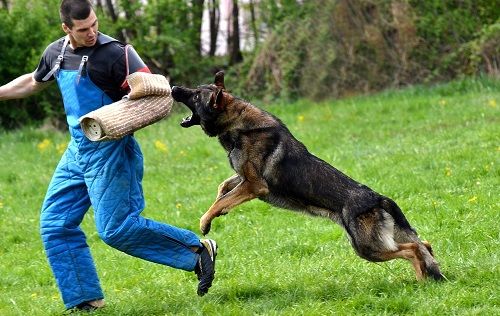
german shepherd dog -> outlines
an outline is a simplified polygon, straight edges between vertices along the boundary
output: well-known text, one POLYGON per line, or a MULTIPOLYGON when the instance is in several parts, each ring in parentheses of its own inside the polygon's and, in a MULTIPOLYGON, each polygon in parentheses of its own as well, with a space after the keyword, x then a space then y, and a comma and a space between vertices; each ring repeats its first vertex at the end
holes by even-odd
POLYGON ((303 144, 297 140, 279 119, 267 112, 232 95, 225 88, 223 71, 215 75, 214 84, 201 85, 194 89, 178 86, 172 87, 172 96, 174 100, 183 103, 192 111, 192 115, 182 121, 180 126, 187 127, 199 124, 206 134, 211 137, 217 136, 221 144, 227 152, 230 164, 236 173, 219 185, 217 198, 210 208, 200 219, 200 229, 205 236, 210 230, 212 220, 216 217, 227 214, 232 208, 245 202, 257 198, 275 206, 328 218, 344 228, 353 247, 359 256, 370 261, 379 262, 402 258, 411 262, 415 271, 417 280, 421 280, 429 276, 439 281, 444 278, 434 257, 430 244, 420 240, 400 209, 394 201, 357 182, 319 158, 311 154, 303 144))

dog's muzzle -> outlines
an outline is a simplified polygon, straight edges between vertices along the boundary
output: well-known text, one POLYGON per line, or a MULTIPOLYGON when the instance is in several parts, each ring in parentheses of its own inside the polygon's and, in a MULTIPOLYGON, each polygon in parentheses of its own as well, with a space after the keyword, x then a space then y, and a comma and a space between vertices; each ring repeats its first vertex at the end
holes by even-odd
POLYGON ((191 127, 191 126, 200 124, 200 118, 195 112, 195 110, 190 107, 185 101, 189 98, 186 96, 186 92, 184 88, 176 86, 172 86, 171 93, 174 100, 178 102, 182 103, 192 111, 192 113, 190 116, 186 117, 181 121, 180 125, 185 128, 191 127))

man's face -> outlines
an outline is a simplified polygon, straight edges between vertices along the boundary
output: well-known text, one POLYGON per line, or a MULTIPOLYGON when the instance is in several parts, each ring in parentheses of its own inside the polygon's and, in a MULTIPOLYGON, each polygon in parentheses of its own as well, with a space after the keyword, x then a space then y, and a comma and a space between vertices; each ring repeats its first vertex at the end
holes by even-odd
POLYGON ((98 31, 98 21, 95 13, 92 9, 89 16, 83 20, 73 20, 73 27, 71 28, 68 27, 63 23, 62 27, 65 32, 70 35, 71 43, 73 48, 82 47, 90 47, 96 44, 97 37, 98 31))

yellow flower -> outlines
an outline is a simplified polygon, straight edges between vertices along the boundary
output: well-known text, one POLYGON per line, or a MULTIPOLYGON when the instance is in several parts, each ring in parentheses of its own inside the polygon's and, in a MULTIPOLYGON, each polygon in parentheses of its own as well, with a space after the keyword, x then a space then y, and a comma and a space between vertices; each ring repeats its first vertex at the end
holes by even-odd
POLYGON ((452 171, 451 168, 447 167, 445 169, 445 174, 446 176, 450 176, 452 175, 452 171))
POLYGON ((475 196, 471 197, 468 201, 469 203, 473 203, 477 202, 477 198, 478 200, 477 196, 475 196))
POLYGON ((491 107, 495 108, 497 105, 497 103, 495 99, 491 99, 488 101, 488 105, 491 107))
POLYGON ((439 105, 444 106, 447 104, 447 101, 443 99, 439 101, 439 105))
POLYGON ((179 209, 183 206, 182 205, 181 203, 177 203, 176 206, 177 209, 179 209))
POLYGON ((0 208, 1 210, 4 206, 3 202, 1 200, 0 202, 0 208))
POLYGON ((65 143, 61 143, 57 145, 56 144, 56 149, 59 154, 63 154, 67 147, 67 144, 65 143))
POLYGON ((167 153, 168 151, 167 145, 159 140, 156 140, 154 144, 156 149, 162 152, 163 152, 167 153))
POLYGON ((305 118, 303 115, 298 115, 297 118, 298 122, 303 122, 305 118))
POLYGON ((52 144, 50 140, 46 139, 43 140, 43 141, 37 144, 37 147, 40 152, 42 152, 49 148, 52 144))

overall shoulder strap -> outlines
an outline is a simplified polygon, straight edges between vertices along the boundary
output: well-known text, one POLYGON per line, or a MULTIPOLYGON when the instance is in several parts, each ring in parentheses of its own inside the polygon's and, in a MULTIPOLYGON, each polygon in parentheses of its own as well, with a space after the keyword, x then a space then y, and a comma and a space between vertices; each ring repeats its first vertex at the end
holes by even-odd
POLYGON ((92 55, 98 48, 103 46, 109 43, 116 42, 120 43, 119 41, 105 34, 99 32, 98 36, 99 44, 98 46, 94 46, 86 55, 83 55, 79 66, 78 73, 76 80, 76 83, 79 84, 80 80, 81 77, 87 75, 87 68, 86 70, 87 63, 89 59, 92 55))
POLYGON ((86 76, 86 66, 89 56, 87 55, 83 55, 79 66, 78 73, 76 81, 77 84, 79 84, 80 79, 82 75, 86 76))
POLYGON ((57 58, 57 60, 55 64, 51 70, 42 78, 42 81, 46 81, 59 70, 64 57, 64 55, 66 48, 69 43, 69 35, 67 35, 63 43, 60 53, 57 58))

